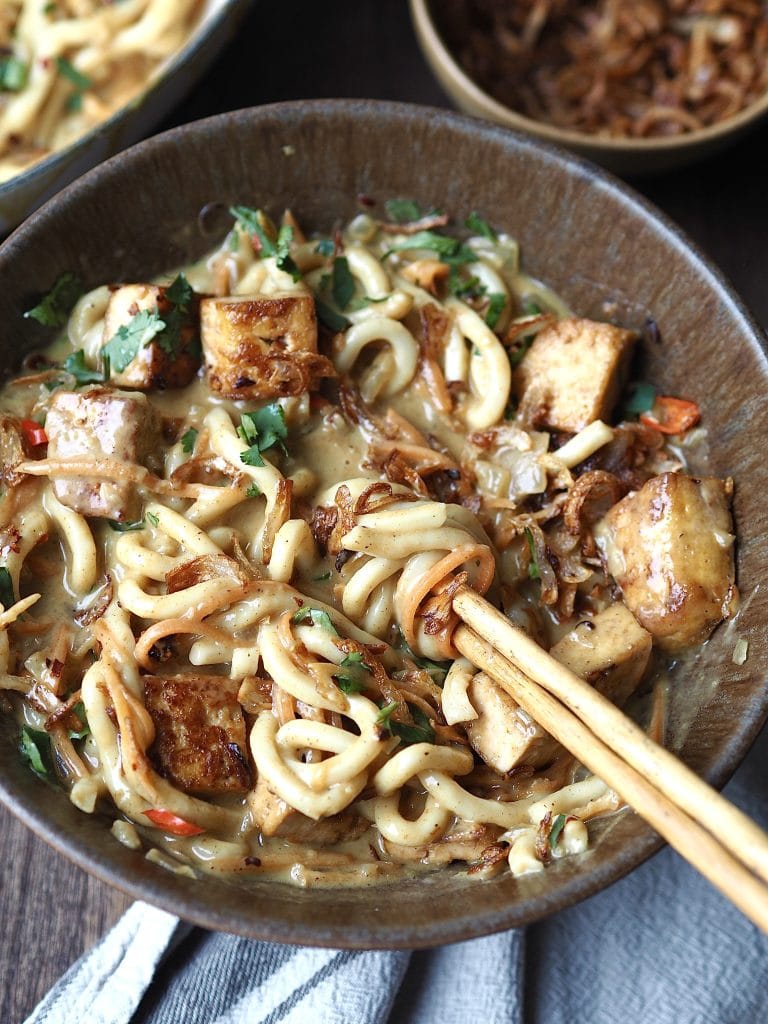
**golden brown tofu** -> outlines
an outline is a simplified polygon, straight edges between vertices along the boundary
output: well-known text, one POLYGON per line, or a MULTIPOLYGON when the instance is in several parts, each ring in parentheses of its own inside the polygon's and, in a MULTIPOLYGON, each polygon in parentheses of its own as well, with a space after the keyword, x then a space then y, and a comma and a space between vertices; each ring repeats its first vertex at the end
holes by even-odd
POLYGON ((254 790, 249 796, 249 805, 254 822, 264 836, 276 836, 295 843, 305 843, 311 846, 326 846, 356 838, 368 828, 368 822, 357 814, 347 811, 316 821, 295 810, 274 792, 264 778, 260 775, 254 790))
POLYGON ((550 654, 617 705, 622 706, 640 682, 647 666, 652 647, 652 635, 640 626, 630 611, 620 603, 609 607, 590 618, 586 618, 550 649, 550 654))
POLYGON ((314 300, 310 294, 278 293, 271 295, 259 295, 202 299, 201 304, 201 335, 210 388, 229 397, 260 400, 299 394, 317 387, 321 378, 334 375, 332 363, 317 353, 317 324, 314 300))
POLYGON ((184 675, 166 678, 148 675, 143 678, 146 707, 156 727, 156 737, 150 753, 160 772, 182 790, 195 793, 245 792, 250 786, 251 772, 247 756, 245 719, 237 698, 239 683, 226 677, 184 675))
POLYGON ((501 773, 505 773, 517 766, 523 764, 538 768, 550 763, 560 748, 554 739, 547 733, 493 680, 482 672, 475 675, 468 688, 469 700, 478 714, 478 719, 466 722, 465 726, 470 743, 486 764, 501 773))
POLYGON ((576 433, 596 419, 608 420, 627 376, 632 348, 636 337, 633 332, 608 324, 585 319, 570 318, 562 320, 540 332, 514 375, 513 387, 519 400, 519 415, 525 421, 535 426, 565 432, 576 433))
MULTIPOLYGON (((143 394, 128 393, 106 388, 96 387, 79 392, 56 391, 50 401, 45 427, 49 439, 48 456, 52 459, 84 458, 94 462, 106 458, 141 464, 159 439, 159 422, 154 409, 143 394)), ((53 487, 57 498, 65 505, 86 516, 103 517, 122 522, 136 520, 141 511, 141 499, 132 480, 113 481, 84 477, 53 477, 53 487)))
POLYGON ((698 479, 681 474, 665 473, 648 481, 640 490, 633 492, 616 504, 595 528, 595 538, 607 569, 620 587, 629 610, 664 650, 674 654, 706 640, 716 625, 734 612, 738 597, 735 581, 733 526, 730 511, 732 481, 709 478, 698 479))
POLYGON ((194 378, 200 366, 201 360, 197 319, 197 299, 186 313, 177 315, 166 297, 167 288, 146 284, 127 284, 119 287, 111 294, 105 316, 103 338, 104 345, 115 336, 121 327, 126 326, 139 311, 146 310, 157 311, 167 326, 165 331, 140 348, 132 361, 120 372, 112 371, 111 378, 116 385, 144 390, 158 390, 186 387, 194 378), (169 315, 178 317, 177 331, 168 335, 169 315))

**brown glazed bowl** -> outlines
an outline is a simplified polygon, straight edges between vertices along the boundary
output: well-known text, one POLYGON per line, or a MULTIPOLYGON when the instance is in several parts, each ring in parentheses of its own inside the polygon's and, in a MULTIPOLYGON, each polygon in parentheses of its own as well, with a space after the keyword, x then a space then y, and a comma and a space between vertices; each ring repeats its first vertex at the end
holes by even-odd
MULTIPOLYGON (((408 197, 449 210, 458 224, 474 209, 519 239, 527 271, 553 285, 576 311, 597 317, 612 312, 633 327, 653 316, 662 340, 652 330, 641 351, 642 375, 700 403, 710 439, 709 473, 735 477, 739 584, 745 601, 735 626, 718 629, 693 662, 672 673, 669 743, 691 767, 718 786, 724 784, 753 740, 766 714, 768 588, 762 584, 768 534, 768 475, 763 451, 768 433, 768 367, 761 333, 724 280, 670 223, 625 187, 594 167, 523 136, 455 114, 403 105, 362 101, 319 101, 282 104, 227 114, 183 127, 140 144, 90 172, 40 209, 0 247, 1 358, 8 368, 17 367, 24 351, 47 341, 47 332, 20 315, 65 270, 77 271, 89 286, 115 280, 140 280, 200 255, 222 236, 228 225, 222 208, 237 202, 279 212, 289 204, 304 226, 317 230, 356 213, 360 194, 375 198, 408 197), (749 658, 740 668, 731 660, 736 637, 749 639, 749 658)), ((16 727, 8 716, 0 716, 0 797, 27 825, 66 856, 104 881, 201 925, 267 940, 347 948, 423 947, 474 937, 536 920, 588 896, 630 871, 660 846, 660 839, 635 814, 625 810, 599 824, 590 853, 556 862, 540 875, 472 882, 449 870, 379 887, 339 890, 299 890, 275 883, 213 876, 195 880, 170 874, 115 841, 104 818, 83 814, 21 764, 16 727)))

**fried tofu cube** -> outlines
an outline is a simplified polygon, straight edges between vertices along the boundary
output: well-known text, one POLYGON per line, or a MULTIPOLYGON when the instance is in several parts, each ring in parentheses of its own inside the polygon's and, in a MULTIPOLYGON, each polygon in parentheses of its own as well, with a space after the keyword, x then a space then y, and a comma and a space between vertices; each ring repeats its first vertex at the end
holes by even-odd
POLYGON ((733 481, 713 478, 696 478, 676 473, 663 473, 617 503, 595 527, 595 538, 607 570, 621 589, 626 605, 663 650, 674 654, 705 641, 717 624, 735 612, 738 595, 735 584, 734 537, 730 506, 733 481))
POLYGON ((244 792, 251 786, 251 772, 246 753, 246 730, 243 712, 237 700, 238 682, 222 676, 195 676, 183 675, 166 678, 148 675, 143 678, 146 707, 155 725, 157 735, 149 753, 161 773, 183 791, 203 794, 244 792))
POLYGON ((264 777, 259 775, 255 789, 249 796, 249 806, 253 820, 264 836, 277 836, 291 842, 308 844, 314 846, 326 846, 356 838, 366 830, 368 823, 358 815, 348 811, 315 821, 293 808, 274 792, 264 777))
POLYGON ((519 416, 534 426, 575 434, 596 419, 608 420, 626 380, 635 334, 629 330, 587 319, 568 318, 540 331, 514 375, 513 387, 519 400, 519 416))
POLYGON ((232 398, 265 399, 297 394, 316 386, 318 369, 322 366, 325 371, 319 376, 328 376, 327 360, 317 354, 317 323, 314 299, 310 294, 278 292, 274 294, 213 298, 203 299, 201 303, 201 335, 210 388, 232 398))
MULTIPOLYGON (((50 401, 45 427, 49 440, 48 455, 51 460, 82 458, 93 462, 105 458, 140 464, 154 448, 159 437, 159 421, 154 409, 143 394, 128 393, 108 388, 96 387, 79 392, 56 391, 50 401)), ((90 477, 53 477, 53 486, 57 499, 73 510, 86 516, 107 518, 121 522, 132 521, 138 518, 141 508, 141 500, 133 480, 100 480, 90 477)))
POLYGON ((142 390, 159 390, 185 387, 194 379, 201 362, 196 304, 190 304, 190 309, 182 313, 167 300, 165 287, 146 284, 125 284, 111 293, 104 320, 103 343, 109 342, 121 328, 129 324, 135 315, 143 310, 156 311, 166 324, 165 331, 140 348, 131 362, 120 372, 112 371, 111 378, 117 385, 142 390), (170 316, 177 320, 177 330, 169 335, 170 316))
POLYGON ((583 620, 550 649, 550 654, 618 706, 622 706, 639 684, 647 667, 652 647, 652 635, 640 625, 625 605, 619 603, 610 606, 592 617, 583 620))
POLYGON ((501 773, 505 773, 517 766, 524 764, 535 768, 542 767, 552 760, 560 748, 556 741, 547 733, 491 678, 480 671, 472 680, 468 688, 468 698, 478 715, 477 719, 466 722, 465 727, 471 745, 487 765, 501 773))

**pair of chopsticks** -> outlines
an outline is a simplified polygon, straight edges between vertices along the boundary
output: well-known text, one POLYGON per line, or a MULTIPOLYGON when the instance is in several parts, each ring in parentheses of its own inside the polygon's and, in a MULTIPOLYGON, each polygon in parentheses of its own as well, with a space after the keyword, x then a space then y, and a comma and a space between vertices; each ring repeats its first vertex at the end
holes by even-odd
POLYGON ((557 661, 478 594, 464 586, 454 596, 453 609, 462 621, 454 633, 454 644, 461 653, 490 676, 544 729, 614 790, 674 848, 764 932, 768 933, 768 837, 752 820, 691 771, 671 753, 652 741, 635 723, 578 676, 557 661))

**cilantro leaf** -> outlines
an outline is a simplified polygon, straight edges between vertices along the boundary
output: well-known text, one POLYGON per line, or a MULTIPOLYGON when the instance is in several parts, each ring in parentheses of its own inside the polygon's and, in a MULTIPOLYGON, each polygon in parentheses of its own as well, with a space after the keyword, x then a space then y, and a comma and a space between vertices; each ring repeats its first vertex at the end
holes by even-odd
POLYGON ((45 326, 58 327, 65 323, 69 314, 77 301, 83 293, 82 281, 72 272, 66 272, 57 279, 49 293, 35 306, 24 313, 24 318, 31 318, 45 326))
POLYGON ((6 610, 12 606, 15 602, 12 578, 8 568, 3 565, 0 569, 0 602, 6 610))
POLYGON ((332 572, 328 571, 318 576, 314 577, 314 581, 328 581, 331 577, 331 573, 332 572))
POLYGON ((70 61, 62 57, 57 57, 56 62, 59 73, 71 83, 77 91, 81 92, 89 88, 92 84, 91 79, 87 76, 76 69, 70 61))
POLYGON ((498 237, 495 231, 491 227, 488 222, 474 210, 465 221, 465 227, 474 232, 494 242, 498 242, 498 237))
POLYGON ((159 524, 159 517, 155 514, 148 511, 146 514, 146 521, 150 523, 153 526, 157 527, 159 524))
POLYGON ((368 681, 367 676, 371 671, 369 667, 363 660, 363 655, 359 652, 351 652, 345 656, 340 665, 338 672, 334 673, 340 689, 345 693, 358 693, 365 689, 368 681))
POLYGON ((649 411, 653 406, 656 400, 656 389, 650 384, 646 382, 639 382, 632 385, 627 399, 623 405, 622 410, 624 417, 635 415, 649 411))
POLYGON ((485 322, 491 330, 495 329, 506 304, 506 296, 502 293, 492 293, 489 297, 489 305, 485 315, 485 322))
POLYGON ((333 263, 331 287, 334 301, 340 310, 347 309, 355 293, 355 282, 349 268, 348 260, 344 257, 337 257, 333 263))
POLYGON ((391 731, 391 724, 390 720, 393 713, 399 706, 399 702, 395 701, 381 708, 376 718, 376 724, 380 725, 386 729, 391 731))
POLYGON ((145 521, 142 519, 137 521, 124 523, 122 522, 110 520, 107 521, 109 526, 114 532, 123 533, 141 530, 145 528, 145 521))
POLYGON ((317 244, 314 251, 325 257, 329 257, 332 256, 335 250, 335 245, 332 239, 322 239, 317 244))
POLYGON ((198 430, 195 428, 189 428, 184 434, 181 439, 182 451, 186 454, 193 454, 196 445, 198 434, 198 430))
POLYGON ((550 830, 549 841, 550 849, 554 850, 560 838, 562 832, 567 820, 567 816, 561 812, 555 818, 550 830))
POLYGON ((525 532, 530 554, 531 561, 529 562, 528 573, 530 579, 541 579, 540 570, 536 556, 534 542, 532 532, 530 528, 526 526, 525 532))
POLYGON ((278 445, 286 455, 287 452, 284 442, 288 432, 282 406, 274 402, 253 413, 242 413, 240 425, 237 429, 238 436, 250 447, 241 453, 241 462, 251 466, 263 466, 264 462, 260 453, 278 445))
POLYGON ((180 272, 169 286, 165 289, 165 298, 171 303, 182 311, 187 311, 192 301, 194 292, 186 277, 183 272, 180 272))
POLYGON ((63 369, 74 376, 77 386, 83 386, 92 383, 103 383, 106 378, 106 373, 92 369, 86 365, 84 351, 80 349, 67 356, 63 363, 63 369))
POLYGON ((70 739, 82 739, 88 736, 91 732, 86 715, 83 702, 80 701, 71 708, 72 712, 81 723, 81 727, 78 731, 70 730, 68 734, 70 739))
POLYGON ((307 620, 313 625, 327 630, 335 635, 339 635, 328 613, 323 610, 305 605, 296 612, 292 617, 291 622, 295 624, 299 624, 307 620))
POLYGON ((257 484, 251 483, 248 487, 246 491, 246 497, 251 498, 260 496, 263 492, 257 484))
POLYGON ((28 73, 29 69, 27 64, 13 55, 10 55, 0 59, 0 90, 10 92, 19 92, 26 86, 28 78, 28 73))
POLYGON ((408 223, 418 220, 421 216, 421 211, 418 203, 413 200, 405 199, 391 199, 386 201, 384 205, 389 219, 397 223, 408 223))
POLYGON ((50 767, 51 763, 50 739, 47 733, 24 726, 21 730, 20 739, 20 748, 23 758, 27 761, 34 772, 45 779, 52 775, 50 767))
POLYGON ((351 325, 351 321, 341 314, 336 312, 333 308, 317 297, 315 300, 317 315, 319 319, 326 327, 335 332, 345 331, 351 325))
POLYGON ((393 252, 423 249, 435 252, 445 263, 457 265, 477 261, 477 256, 472 249, 458 239, 449 236, 441 235, 433 231, 419 231, 400 242, 395 243, 383 257, 385 258, 393 252))
POLYGON ((448 279, 448 289, 451 294, 458 298, 479 298, 485 295, 487 289, 475 275, 468 278, 461 278, 455 268, 451 268, 451 272, 448 279))
POLYGON ((533 343, 534 339, 534 335, 530 335, 522 340, 517 348, 513 351, 508 352, 509 361, 513 369, 517 367, 521 362, 533 343))
POLYGON ((439 686, 443 681, 452 664, 449 660, 441 663, 417 656, 410 647, 401 631, 400 632, 399 640, 396 646, 406 654, 409 659, 413 661, 415 665, 428 673, 439 686))
POLYGON ((111 366, 120 374, 133 360, 138 353, 139 349, 149 345, 156 336, 165 328, 166 324, 161 318, 157 310, 140 310, 125 324, 119 327, 115 334, 102 348, 102 354, 109 358, 111 366))
POLYGON ((534 301, 528 300, 524 302, 523 311, 526 316, 538 316, 542 314, 542 308, 534 301))
POLYGON ((262 257, 275 257, 277 268, 291 274, 295 281, 301 279, 301 273, 290 255, 290 246, 293 240, 293 228, 289 225, 282 225, 274 242, 263 228, 263 222, 266 218, 262 212, 245 206, 232 206, 229 211, 243 230, 250 235, 255 235, 258 240, 262 257))
POLYGON ((400 737, 402 745, 409 745, 422 742, 429 743, 433 742, 435 738, 435 732, 427 715, 420 707, 408 704, 414 721, 414 725, 393 721, 389 723, 390 730, 392 734, 400 737))

